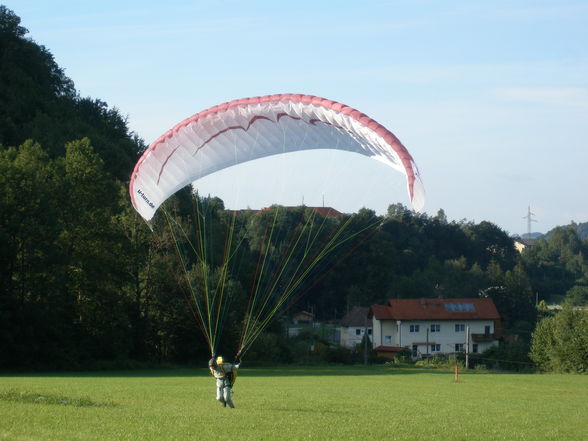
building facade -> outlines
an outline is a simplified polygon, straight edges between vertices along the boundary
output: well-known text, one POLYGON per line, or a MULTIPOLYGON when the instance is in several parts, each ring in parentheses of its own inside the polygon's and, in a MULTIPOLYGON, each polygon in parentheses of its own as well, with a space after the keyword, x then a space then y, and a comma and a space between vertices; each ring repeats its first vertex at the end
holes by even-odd
POLYGON ((352 310, 341 319, 339 330, 340 334, 340 345, 347 348, 353 348, 362 342, 366 332, 371 342, 372 339, 372 320, 368 318, 369 308, 356 306, 352 308, 352 310))
POLYGON ((313 323, 314 319, 314 314, 310 312, 305 311, 301 311, 296 313, 292 316, 292 322, 295 324, 309 324, 313 323))
POLYGON ((468 351, 470 353, 480 353, 497 344, 501 336, 501 325, 500 316, 492 300, 488 298, 458 299, 437 299, 390 299, 386 305, 371 305, 369 315, 372 319, 373 337, 373 346, 380 356, 390 357, 404 348, 410 349, 413 359, 436 355, 468 351))

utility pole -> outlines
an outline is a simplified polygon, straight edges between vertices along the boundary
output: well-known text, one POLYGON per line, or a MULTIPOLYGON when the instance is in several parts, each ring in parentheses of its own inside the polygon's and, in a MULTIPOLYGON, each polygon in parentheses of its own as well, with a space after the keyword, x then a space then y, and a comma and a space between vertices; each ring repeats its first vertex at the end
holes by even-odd
POLYGON ((529 204, 527 215, 523 217, 523 219, 527 219, 527 230, 528 238, 530 238, 532 231, 532 222, 537 222, 537 220, 533 219, 533 216, 535 216, 535 214, 531 212, 530 206, 529 204))
POLYGON ((367 365, 368 363, 368 336, 367 325, 368 324, 364 323, 364 365, 367 365))
POLYGON ((427 351, 426 349, 426 354, 429 355, 429 328, 427 325, 426 332, 426 345, 427 351))
POLYGON ((466 331, 465 360, 465 368, 469 370, 469 355, 470 335, 470 328, 468 324, 466 327, 466 331))

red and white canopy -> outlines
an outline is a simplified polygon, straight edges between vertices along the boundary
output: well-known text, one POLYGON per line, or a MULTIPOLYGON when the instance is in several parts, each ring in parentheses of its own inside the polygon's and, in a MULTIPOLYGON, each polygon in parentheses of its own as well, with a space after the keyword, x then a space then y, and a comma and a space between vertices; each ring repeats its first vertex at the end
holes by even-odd
POLYGON ((420 211, 424 205, 424 191, 416 165, 408 151, 392 133, 374 120, 354 109, 343 104, 315 96, 292 94, 280 94, 236 100, 222 104, 196 114, 178 124, 154 142, 145 152, 136 165, 130 180, 130 195, 134 207, 145 220, 150 220, 163 202, 178 190, 205 176, 231 166, 272 155, 314 149, 335 149, 358 153, 379 161, 403 173, 406 177, 409 198, 415 210, 420 211))

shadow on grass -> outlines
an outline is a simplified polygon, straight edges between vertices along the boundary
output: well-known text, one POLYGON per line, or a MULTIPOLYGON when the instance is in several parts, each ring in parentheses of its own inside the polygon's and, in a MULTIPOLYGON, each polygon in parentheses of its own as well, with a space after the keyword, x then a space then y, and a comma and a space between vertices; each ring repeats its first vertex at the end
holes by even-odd
POLYGON ((12 390, 6 392, 0 393, 0 401, 35 404, 56 405, 80 407, 116 407, 117 404, 110 402, 100 402, 94 401, 87 397, 75 398, 51 394, 43 394, 27 392, 19 392, 12 390))
POLYGON ((260 376, 279 377, 302 376, 380 376, 425 374, 447 374, 448 369, 437 369, 421 368, 406 366, 371 366, 292 366, 258 368, 252 368, 247 373, 248 376, 260 376))
MULTIPOLYGON (((446 375, 454 368, 442 367, 417 367, 409 365, 355 365, 351 366, 345 365, 325 365, 309 366, 287 365, 267 365, 263 367, 255 366, 249 367, 244 363, 240 372, 240 376, 255 377, 287 377, 310 376, 378 376, 405 375, 432 374, 446 375)), ((30 373, 2 373, 0 377, 63 378, 156 378, 189 377, 209 377, 210 373, 207 368, 193 368, 183 367, 181 368, 170 368, 127 370, 99 371, 66 372, 30 373)))

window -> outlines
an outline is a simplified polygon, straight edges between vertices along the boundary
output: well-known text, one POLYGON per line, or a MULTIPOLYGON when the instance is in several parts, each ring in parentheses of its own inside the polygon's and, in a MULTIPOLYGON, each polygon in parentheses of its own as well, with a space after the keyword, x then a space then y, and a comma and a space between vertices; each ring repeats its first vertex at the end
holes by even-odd
POLYGON ((440 324, 431 324, 430 327, 430 331, 431 333, 440 332, 440 324))
POLYGON ((419 331, 420 325, 415 325, 411 324, 410 327, 410 332, 413 333, 418 333, 419 331))
POLYGON ((392 342, 392 337, 390 336, 385 336, 384 339, 384 343, 390 345, 392 342))
POLYGON ((490 334, 491 332, 491 327, 489 326, 485 326, 485 334, 490 334))
POLYGON ((372 334, 372 330, 370 327, 368 330, 368 335, 371 336, 372 334))
POLYGON ((474 353, 478 353, 478 345, 477 343, 473 343, 472 346, 472 352, 474 353))
POLYGON ((441 345, 439 344, 431 344, 430 346, 431 352, 440 352, 441 350, 441 345))
POLYGON ((474 312, 476 311, 475 307, 473 303, 445 303, 445 307, 446 311, 451 312, 474 312))
POLYGON ((355 333, 357 336, 361 335, 361 330, 358 328, 356 328, 355 333))
POLYGON ((455 345, 455 352, 463 352, 464 350, 464 344, 462 343, 458 343, 456 344, 455 345))
POLYGON ((465 324, 455 324, 455 332, 465 332, 465 324))

